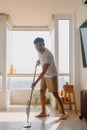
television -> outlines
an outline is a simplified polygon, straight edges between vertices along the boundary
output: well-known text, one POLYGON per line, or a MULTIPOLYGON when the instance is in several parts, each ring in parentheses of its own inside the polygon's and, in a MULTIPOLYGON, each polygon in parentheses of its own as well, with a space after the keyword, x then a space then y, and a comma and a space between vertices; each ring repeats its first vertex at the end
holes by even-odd
POLYGON ((87 4, 87 0, 84 0, 84 4, 87 4))
POLYGON ((86 66, 87 68, 87 19, 80 27, 80 33, 81 45, 82 59, 84 69, 86 66))
POLYGON ((87 4, 87 0, 82 0, 83 5, 84 4, 87 4))

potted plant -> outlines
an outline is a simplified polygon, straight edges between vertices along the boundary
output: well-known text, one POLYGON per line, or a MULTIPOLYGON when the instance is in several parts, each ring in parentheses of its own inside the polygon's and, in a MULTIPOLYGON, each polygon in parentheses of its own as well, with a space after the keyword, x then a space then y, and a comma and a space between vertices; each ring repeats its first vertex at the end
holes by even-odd
POLYGON ((46 97, 45 103, 48 104, 50 104, 50 98, 46 97))
POLYGON ((39 92, 35 92, 34 97, 34 101, 36 105, 38 102, 39 96, 40 98, 40 93, 39 92))
MULTIPOLYGON (((37 104, 40 97, 40 92, 35 92, 34 96, 34 100, 35 104, 37 104)), ((50 98, 46 97, 45 103, 48 104, 50 104, 50 98)))

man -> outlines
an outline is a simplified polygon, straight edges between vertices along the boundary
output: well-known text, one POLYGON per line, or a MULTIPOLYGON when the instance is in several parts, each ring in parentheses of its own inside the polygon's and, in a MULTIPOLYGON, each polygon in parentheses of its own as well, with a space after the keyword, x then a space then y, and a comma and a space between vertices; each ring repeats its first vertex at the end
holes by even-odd
POLYGON ((53 95, 61 109, 62 114, 61 115, 60 119, 65 119, 67 118, 67 114, 64 111, 63 105, 60 98, 58 94, 58 86, 57 75, 57 71, 54 60, 52 53, 45 47, 44 39, 43 38, 39 38, 39 37, 35 39, 34 42, 35 47, 38 52, 39 61, 38 59, 37 64, 37 65, 41 64, 42 70, 42 71, 39 76, 36 80, 32 85, 33 90, 34 88, 38 82, 40 80, 41 80, 40 91, 40 98, 42 110, 40 114, 36 115, 36 117, 42 117, 49 116, 46 114, 45 101, 45 96, 46 90, 48 87, 48 91, 51 92, 52 92, 53 95))

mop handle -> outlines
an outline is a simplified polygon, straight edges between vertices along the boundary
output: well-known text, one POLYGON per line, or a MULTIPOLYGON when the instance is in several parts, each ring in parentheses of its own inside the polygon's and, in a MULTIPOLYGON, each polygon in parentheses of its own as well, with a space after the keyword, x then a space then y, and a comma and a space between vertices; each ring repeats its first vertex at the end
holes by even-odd
MULTIPOLYGON (((33 78, 33 82, 34 84, 36 73, 37 67, 37 63, 35 66, 34 76, 33 78)), ((32 99, 33 88, 31 90, 30 100, 30 104, 32 99)))
MULTIPOLYGON (((32 95, 33 94, 33 88, 31 89, 31 94, 30 94, 30 101, 29 101, 29 106, 28 107, 29 107, 29 112, 27 117, 27 123, 29 119, 29 115, 30 115, 30 105, 31 105, 32 95)), ((34 83, 35 80, 35 76, 36 76, 37 64, 35 65, 35 71, 34 71, 33 82, 32 83, 34 83)), ((31 86, 32 87, 32 86, 31 86)))
POLYGON ((36 63, 35 68, 33 80, 34 83, 35 80, 36 72, 37 68, 37 64, 36 63))

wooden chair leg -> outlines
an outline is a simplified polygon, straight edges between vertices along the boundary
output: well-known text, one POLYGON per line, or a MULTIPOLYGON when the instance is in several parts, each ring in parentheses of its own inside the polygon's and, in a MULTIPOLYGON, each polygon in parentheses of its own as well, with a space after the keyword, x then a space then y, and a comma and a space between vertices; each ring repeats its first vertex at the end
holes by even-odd
POLYGON ((58 109, 58 104, 55 99, 55 109, 58 109))
POLYGON ((69 103, 70 101, 69 105, 69 109, 72 109, 71 102, 71 93, 69 93, 69 103))
POLYGON ((77 114, 77 108, 76 104, 75 93, 73 91, 73 95, 75 106, 75 111, 77 114))

